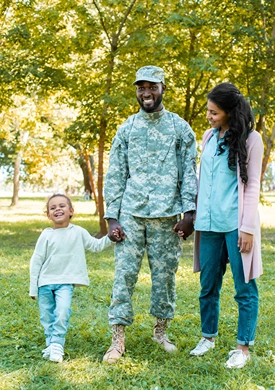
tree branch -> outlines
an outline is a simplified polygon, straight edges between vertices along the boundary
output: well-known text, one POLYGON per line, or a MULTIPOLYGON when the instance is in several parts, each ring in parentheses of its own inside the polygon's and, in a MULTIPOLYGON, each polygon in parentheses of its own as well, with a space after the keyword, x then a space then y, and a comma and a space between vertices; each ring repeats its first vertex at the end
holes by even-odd
POLYGON ((124 45, 129 39, 140 31, 150 28, 163 25, 165 23, 161 22, 156 22, 158 23, 150 23, 143 26, 135 30, 134 30, 123 37, 121 39, 122 44, 117 46, 120 47, 124 45))
POLYGON ((101 24, 104 31, 110 44, 111 46, 112 44, 112 42, 107 29, 104 22, 104 19, 100 10, 99 5, 98 5, 96 0, 92 0, 94 5, 96 8, 98 12, 101 24))
POLYGON ((126 12, 120 24, 117 34, 116 33, 117 38, 120 36, 122 29, 133 7, 137 0, 132 0, 132 1, 127 10, 126 11, 126 12))

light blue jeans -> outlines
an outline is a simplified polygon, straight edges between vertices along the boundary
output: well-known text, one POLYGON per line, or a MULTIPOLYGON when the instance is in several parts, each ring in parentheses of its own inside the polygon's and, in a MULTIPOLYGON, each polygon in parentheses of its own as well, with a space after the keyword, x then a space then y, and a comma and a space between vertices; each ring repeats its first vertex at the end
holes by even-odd
POLYGON ((44 333, 46 337, 46 346, 48 346, 52 343, 56 343, 61 344, 64 348, 66 334, 68 329, 71 312, 71 304, 74 286, 69 284, 52 284, 39 287, 38 292, 38 300, 40 312, 40 319, 41 323, 44 328, 44 333))
POLYGON ((237 343, 241 345, 253 345, 254 341, 258 314, 258 291, 255 279, 248 281, 250 282, 245 284, 242 260, 237 244, 238 240, 238 229, 227 233, 205 232, 201 232, 200 249, 200 258, 201 270, 200 279, 201 285, 200 302, 200 306, 202 333, 203 337, 215 337, 218 333, 218 325, 220 302, 220 293, 222 285, 223 276, 226 270, 226 263, 229 256, 236 292, 235 299, 238 304, 239 313, 237 343))

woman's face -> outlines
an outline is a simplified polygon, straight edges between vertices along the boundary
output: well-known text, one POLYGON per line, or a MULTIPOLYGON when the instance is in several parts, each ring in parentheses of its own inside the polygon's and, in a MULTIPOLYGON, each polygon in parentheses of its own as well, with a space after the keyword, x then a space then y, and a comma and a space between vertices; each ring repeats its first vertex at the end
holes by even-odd
POLYGON ((207 103, 207 113, 206 117, 209 122, 211 126, 211 127, 216 128, 220 127, 222 131, 226 131, 229 127, 229 115, 210 100, 208 100, 207 103))

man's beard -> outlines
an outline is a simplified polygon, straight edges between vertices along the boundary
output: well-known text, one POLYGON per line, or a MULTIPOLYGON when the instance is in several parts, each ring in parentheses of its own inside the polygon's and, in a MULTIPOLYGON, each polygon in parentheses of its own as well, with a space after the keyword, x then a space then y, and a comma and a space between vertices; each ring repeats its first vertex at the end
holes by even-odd
POLYGON ((143 110, 148 113, 152 113, 153 112, 158 108, 162 101, 162 95, 164 94, 161 94, 154 103, 155 104, 151 107, 144 107, 144 103, 141 99, 137 98, 137 100, 143 110))

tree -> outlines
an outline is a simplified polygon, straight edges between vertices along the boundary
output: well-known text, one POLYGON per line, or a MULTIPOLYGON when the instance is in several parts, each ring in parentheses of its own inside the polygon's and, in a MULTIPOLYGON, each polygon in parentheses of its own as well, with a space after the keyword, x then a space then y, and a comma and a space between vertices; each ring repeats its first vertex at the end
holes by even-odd
MULTIPOLYGON (((59 125, 62 129, 67 126, 70 119, 69 114, 72 114, 70 110, 62 108, 56 104, 54 111, 51 102, 32 99, 20 96, 17 96, 14 100, 13 106, 8 109, 0 118, 1 127, 0 136, 2 143, 0 158, 1 166, 4 166, 9 176, 13 178, 14 187, 11 205, 17 205, 20 182, 26 182, 30 181, 34 184, 38 185, 47 182, 48 170, 55 165, 55 163, 63 155, 63 161, 68 154, 73 160, 73 151, 64 145, 63 139, 59 137, 55 137, 55 132, 59 125)), ((69 183, 69 176, 67 180, 69 183)))
MULTIPOLYGON (((0 29, 3 52, 0 71, 0 84, 6 92, 0 98, 4 113, 7 107, 12 107, 14 96, 24 96, 29 99, 51 102, 54 113, 56 104, 74 113, 69 120, 58 122, 49 108, 41 117, 63 149, 72 144, 79 153, 78 157, 86 173, 86 185, 94 183, 94 190, 98 197, 101 235, 105 234, 103 187, 107 153, 117 126, 138 109, 132 84, 135 72, 140 66, 151 64, 162 66, 166 72, 167 87, 164 104, 166 108, 179 114, 189 122, 196 132, 198 141, 208 125, 205 116, 206 94, 216 84, 222 81, 233 81, 251 102, 257 121, 257 128, 263 135, 265 146, 264 170, 273 147, 275 127, 274 111, 274 0, 262 0, 222 2, 217 0, 166 0, 121 0, 117 1, 109 0, 74 1, 68 0, 14 0, 3 2, 0 29), (84 167, 88 164, 92 155, 94 159, 95 173, 91 170, 89 179, 84 167)), ((29 169, 32 163, 23 159, 21 166, 29 169)), ((13 143, 9 150, 15 152, 13 143)), ((33 139, 30 132, 28 142, 33 139)), ((6 163, 9 157, 4 153, 6 163)))
MULTIPOLYGON (((104 152, 112 137, 117 125, 122 119, 118 117, 123 111, 123 117, 134 109, 134 97, 129 98, 129 92, 125 92, 125 83, 129 80, 124 75, 134 76, 132 70, 133 64, 132 53, 136 42, 147 42, 148 30, 154 26, 163 23, 158 13, 146 5, 133 0, 129 2, 125 1, 116 2, 110 1, 92 1, 93 7, 84 6, 77 10, 79 19, 84 20, 90 34, 76 27, 75 52, 78 57, 74 74, 79 78, 74 82, 80 87, 71 93, 80 103, 81 121, 86 124, 86 132, 81 133, 82 138, 91 145, 95 140, 98 148, 98 180, 97 184, 98 196, 98 204, 101 235, 106 234, 106 224, 103 218, 104 214, 103 184, 104 172, 104 152), (85 61, 80 59, 83 49, 81 43, 84 34, 88 45, 91 49, 91 56, 85 51, 85 61), (89 38, 94 38, 93 46, 89 38), (87 69, 87 65, 91 64, 91 69, 87 69), (86 133, 92 129, 90 136, 86 133), (94 28, 90 28, 92 20, 94 28), (145 18, 139 18, 144 13, 145 18)), ((142 58, 149 58, 154 49, 148 49, 148 53, 142 58)), ((157 2, 159 4, 163 7, 163 3, 157 2)))
POLYGON ((229 54, 227 61, 229 67, 223 72, 226 78, 235 83, 249 100, 252 106, 256 120, 256 128, 262 135, 265 148, 262 169, 261 181, 263 179, 274 143, 275 135, 275 102, 274 98, 275 94, 275 5, 274 0, 254 0, 252 1, 235 1, 233 5, 234 9, 227 7, 225 11, 229 18, 228 29, 230 39, 230 43, 227 47, 229 54))
MULTIPOLYGON (((38 140, 39 129, 45 127, 40 119, 35 114, 32 118, 33 108, 41 97, 49 97, 64 81, 64 73, 61 66, 58 70, 54 63, 50 63, 50 56, 43 56, 39 56, 37 48, 42 48, 45 41, 41 41, 41 31, 43 27, 32 18, 38 15, 39 8, 35 14, 35 2, 13 1, 4 1, 0 9, 0 33, 2 50, 0 74, 0 83, 3 92, 0 98, 0 106, 2 110, 2 117, 6 131, 1 131, 0 136, 4 141, 4 148, 7 153, 2 156, 6 163, 13 162, 13 170, 14 191, 12 204, 17 204, 18 198, 20 171, 23 160, 26 168, 26 161, 24 155, 25 150, 31 153, 27 139, 27 135, 36 131, 37 142, 38 140), (28 112, 28 118, 24 116, 24 112, 28 112), (45 65, 45 57, 48 59, 45 65), (12 156, 9 155, 12 150, 12 156)), ((34 160, 29 160, 28 166, 32 167, 34 160)), ((52 30, 56 30, 56 26, 52 25, 52 30)), ((54 42, 59 42, 59 36, 54 42)), ((38 164, 37 158, 34 164, 38 164)), ((56 36, 52 32, 52 37, 56 36)))

